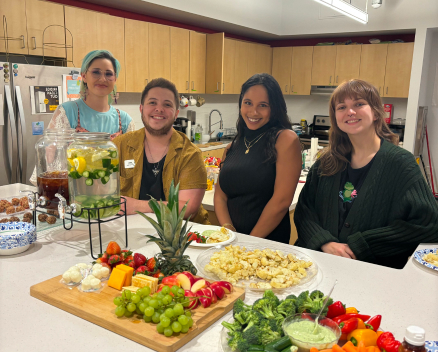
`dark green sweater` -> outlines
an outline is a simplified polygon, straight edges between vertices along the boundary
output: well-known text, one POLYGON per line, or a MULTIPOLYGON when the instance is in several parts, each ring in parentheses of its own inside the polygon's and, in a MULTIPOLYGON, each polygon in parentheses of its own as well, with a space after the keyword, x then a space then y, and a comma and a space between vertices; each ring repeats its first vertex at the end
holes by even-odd
POLYGON ((345 221, 350 227, 344 227, 338 234, 338 203, 341 172, 331 176, 320 176, 318 170, 319 162, 315 163, 308 174, 306 183, 301 193, 295 211, 294 220, 299 235, 295 245, 315 250, 321 250, 321 246, 329 242, 347 243, 359 260, 397 268, 402 268, 419 243, 438 243, 438 206, 412 154, 405 150, 384 140, 358 195, 345 221))

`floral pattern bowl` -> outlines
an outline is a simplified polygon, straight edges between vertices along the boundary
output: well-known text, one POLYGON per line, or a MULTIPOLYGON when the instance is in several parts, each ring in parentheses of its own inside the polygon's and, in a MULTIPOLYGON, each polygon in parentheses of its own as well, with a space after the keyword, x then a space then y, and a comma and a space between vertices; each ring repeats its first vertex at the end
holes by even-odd
POLYGON ((36 233, 36 229, 34 225, 29 223, 23 222, 9 222, 5 223, 0 223, 0 255, 12 255, 20 253, 26 251, 32 243, 36 241, 37 238, 36 233))

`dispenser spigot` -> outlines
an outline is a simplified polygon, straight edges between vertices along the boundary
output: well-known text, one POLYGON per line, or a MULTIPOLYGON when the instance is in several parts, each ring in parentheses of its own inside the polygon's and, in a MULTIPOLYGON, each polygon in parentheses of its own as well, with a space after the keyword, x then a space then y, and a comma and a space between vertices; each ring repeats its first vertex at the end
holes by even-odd
POLYGON ((60 200, 58 204, 58 210, 60 219, 65 219, 65 214, 66 212, 70 214, 75 213, 76 213, 77 207, 78 206, 74 203, 69 206, 67 206, 67 202, 66 200, 61 194, 57 193, 54 195, 60 200))

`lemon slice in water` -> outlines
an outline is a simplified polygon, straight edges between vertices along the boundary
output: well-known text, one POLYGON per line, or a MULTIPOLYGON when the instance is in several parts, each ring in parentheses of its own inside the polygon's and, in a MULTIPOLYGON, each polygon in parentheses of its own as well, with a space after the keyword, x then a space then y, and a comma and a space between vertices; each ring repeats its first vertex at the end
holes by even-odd
POLYGON ((73 159, 73 162, 77 172, 80 174, 82 174, 86 167, 86 161, 84 157, 78 157, 73 159))

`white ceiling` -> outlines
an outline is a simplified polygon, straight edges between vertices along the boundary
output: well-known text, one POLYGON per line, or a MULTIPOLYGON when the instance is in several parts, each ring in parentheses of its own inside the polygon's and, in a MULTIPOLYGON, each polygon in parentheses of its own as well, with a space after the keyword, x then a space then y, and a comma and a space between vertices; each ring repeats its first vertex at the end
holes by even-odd
MULTIPOLYGON (((383 0, 383 5, 378 9, 368 8, 369 22, 366 26, 337 13, 311 0, 170 0, 82 0, 87 2, 191 25, 242 36, 262 40, 273 40, 310 37, 341 36, 359 34, 373 34, 414 33, 416 28, 423 27, 429 28, 438 27, 438 0, 383 0)), ((352 4, 365 10, 366 2, 371 0, 351 0, 352 4)))

